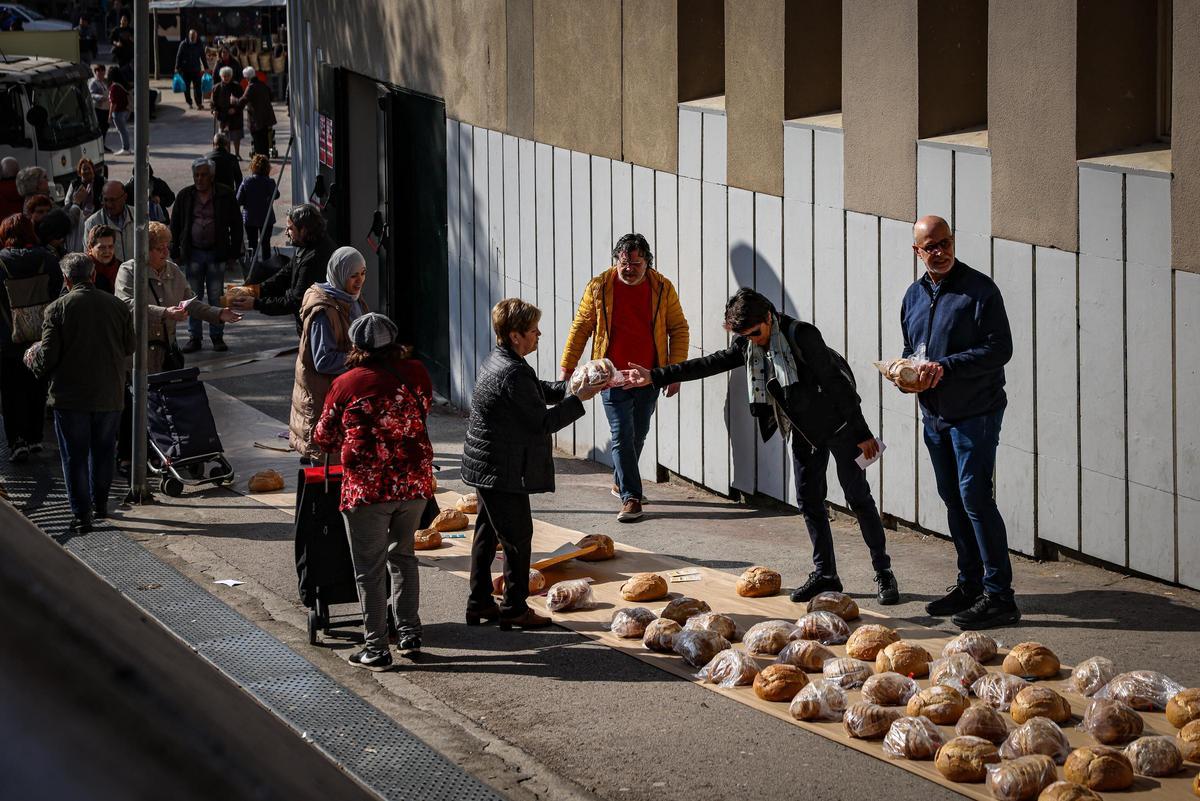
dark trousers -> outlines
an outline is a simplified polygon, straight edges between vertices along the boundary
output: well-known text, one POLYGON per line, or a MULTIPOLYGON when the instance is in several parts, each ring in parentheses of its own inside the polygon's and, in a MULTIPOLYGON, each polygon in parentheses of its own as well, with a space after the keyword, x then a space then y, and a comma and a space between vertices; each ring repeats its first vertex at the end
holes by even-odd
POLYGON ((102 134, 102 140, 104 143, 105 147, 107 147, 106 139, 107 133, 110 127, 110 117, 108 109, 96 109, 97 121, 102 134))
POLYGON ((273 227, 269 225, 257 226, 246 223, 244 225, 246 236, 247 247, 254 248, 257 244, 259 248, 258 258, 261 260, 269 257, 271 252, 270 247, 270 240, 273 227))
POLYGON ((47 382, 37 377, 23 364, 21 346, 15 345, 0 354, 0 411, 3 415, 6 439, 11 450, 21 444, 28 445, 42 444, 44 435, 45 409, 47 394, 47 382))
POLYGON ((528 494, 507 492, 478 488, 478 510, 472 547, 469 610, 486 611, 493 605, 491 567, 495 559, 497 541, 502 545, 504 556, 503 572, 505 581, 504 595, 499 607, 503 617, 517 617, 527 612, 528 583, 531 555, 533 524, 528 494))
POLYGON ((114 472, 117 435, 121 413, 117 411, 93 412, 54 409, 54 418, 67 494, 73 514, 81 520, 91 520, 93 509, 106 510, 114 472))
POLYGON ((201 75, 198 73, 193 74, 181 73, 185 84, 185 98, 190 108, 194 104, 196 108, 203 108, 202 81, 201 75))
POLYGON ((640 501, 644 494, 638 463, 652 420, 656 405, 658 390, 652 386, 632 389, 615 388, 604 390, 601 394, 604 411, 610 426, 614 472, 614 480, 623 501, 635 500, 640 501))
POLYGON ((794 475, 799 503, 812 544, 814 569, 823 575, 834 576, 837 572, 831 529, 825 504, 827 491, 827 468, 830 455, 834 459, 837 475, 848 505, 855 514, 864 540, 869 549, 873 568, 877 571, 890 569, 890 558, 887 553, 883 525, 864 472, 854 461, 862 453, 844 428, 824 444, 813 447, 796 431, 792 436, 794 475))
POLYGON ((261 154, 269 157, 270 143, 270 128, 264 128, 257 130, 251 130, 252 148, 252 154, 261 154))
POLYGON ((1012 598, 1012 571, 1008 551, 1006 528, 994 500, 993 483, 996 454, 1003 415, 1001 411, 965 419, 939 432, 926 423, 924 427, 924 440, 930 455, 939 494, 947 508, 948 527, 957 552, 958 582, 977 587, 981 585, 988 594, 1003 600, 1012 598))

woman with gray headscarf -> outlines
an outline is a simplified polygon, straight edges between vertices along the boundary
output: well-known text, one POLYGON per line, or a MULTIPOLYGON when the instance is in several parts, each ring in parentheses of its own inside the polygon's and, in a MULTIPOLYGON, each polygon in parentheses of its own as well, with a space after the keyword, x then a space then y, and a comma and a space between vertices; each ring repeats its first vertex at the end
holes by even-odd
POLYGON ((312 285, 306 292, 301 305, 300 316, 302 331, 296 365, 289 426, 289 440, 303 461, 315 463, 321 456, 321 451, 312 441, 312 433, 333 380, 347 370, 346 358, 351 348, 349 333, 350 324, 368 311, 360 295, 366 276, 366 263, 362 253, 351 247, 339 247, 331 256, 327 266, 325 282, 312 285))

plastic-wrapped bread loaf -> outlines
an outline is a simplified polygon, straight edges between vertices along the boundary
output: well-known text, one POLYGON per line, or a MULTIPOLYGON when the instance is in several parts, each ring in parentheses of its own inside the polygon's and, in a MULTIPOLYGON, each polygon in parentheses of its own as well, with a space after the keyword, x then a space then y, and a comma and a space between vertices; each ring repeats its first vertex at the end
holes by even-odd
POLYGON ((931 684, 945 684, 954 688, 965 694, 969 692, 972 684, 988 672, 972 657, 966 653, 957 653, 934 662, 930 666, 929 677, 931 684))
POLYGON ((883 749, 890 757, 914 760, 926 760, 933 759, 937 751, 943 744, 943 738, 939 729, 934 723, 924 716, 904 716, 893 721, 883 741, 883 749))
POLYGON ((1130 761, 1118 750, 1102 745, 1089 745, 1073 750, 1064 763, 1064 774, 1067 780, 1080 784, 1097 791, 1114 791, 1128 789, 1134 782, 1134 772, 1130 761))
POLYGON ((1021 724, 1035 717, 1044 717, 1060 724, 1067 722, 1072 716, 1070 706, 1066 699, 1048 686, 1034 685, 1022 689, 1014 698, 1011 705, 1010 713, 1015 723, 1021 724))
POLYGON ((603 387, 617 380, 619 372, 611 360, 604 358, 589 361, 575 368, 568 382, 568 392, 573 395, 578 395, 580 390, 586 385, 592 387, 603 387))
POLYGON ((964 695, 953 687, 946 685, 931 685, 909 699, 906 706, 906 711, 909 716, 923 715, 939 725, 954 725, 967 708, 969 703, 964 695))
POLYGON ((1179 771, 1183 766, 1183 756, 1174 738, 1165 736, 1145 736, 1134 741, 1124 748, 1124 754, 1129 760, 1135 773, 1146 776, 1157 777, 1169 776, 1179 771))
POLYGON ((1071 748, 1059 725, 1046 718, 1033 718, 1012 731, 999 749, 1003 759, 1013 759, 1027 755, 1038 754, 1047 756, 1057 763, 1062 763, 1070 752, 1071 748))
POLYGON ((1098 698, 1110 698, 1121 701, 1136 710, 1147 710, 1162 711, 1173 697, 1185 688, 1165 675, 1156 671, 1138 670, 1119 674, 1106 683, 1094 696, 1098 698))
POLYGON ((859 739, 879 739, 885 736, 893 722, 904 715, 900 709, 879 706, 868 702, 860 701, 849 706, 844 712, 843 723, 845 730, 849 736, 859 739))
POLYGON ((994 709, 1001 711, 1008 711, 1016 695, 1024 689, 1031 686, 1029 682, 1020 677, 1004 673, 987 673, 975 681, 971 686, 972 693, 994 709))
POLYGON ((919 387, 918 370, 919 363, 914 359, 899 357, 889 360, 871 362, 884 377, 902 390, 914 391, 919 387))
POLYGON ((836 654, 816 641, 810 640, 798 639, 790 642, 779 652, 776 662, 782 664, 790 664, 808 672, 820 672, 824 663, 830 659, 836 658, 836 654))
POLYGON ((999 644, 991 637, 978 631, 966 631, 957 636, 944 646, 941 653, 941 657, 948 657, 954 654, 961 653, 969 654, 973 659, 982 664, 987 662, 996 656, 999 644))
POLYGON ((987 786, 993 797, 1000 801, 1030 801, 1037 798, 1042 789, 1057 780, 1057 772, 1053 760, 1043 755, 1030 755, 988 766, 987 786))
POLYGON ((821 611, 829 611, 848 621, 856 619, 860 616, 860 610, 854 599, 844 593, 832 591, 826 591, 819 594, 810 599, 805 612, 810 613, 821 611))
POLYGON ((664 618, 658 618, 648 624, 643 635, 643 644, 647 649, 668 654, 673 651, 673 637, 683 629, 678 622, 664 618))
POLYGON ((640 602, 656 601, 666 597, 669 591, 667 582, 662 576, 656 573, 640 573, 632 576, 621 586, 620 591, 622 598, 627 601, 640 602))
POLYGON ((669 602, 660 615, 660 617, 672 620, 683 626, 690 617, 711 611, 709 604, 705 601, 685 596, 673 599, 669 602))
POLYGON ((719 653, 702 668, 697 677, 703 681, 725 688, 751 684, 759 671, 757 663, 754 658, 743 651, 731 648, 727 648, 719 653))
POLYGON ((746 651, 755 654, 776 656, 790 641, 796 630, 796 626, 787 620, 767 620, 756 624, 749 629, 742 638, 746 651))
POLYGON ((1093 695, 1118 674, 1115 664, 1108 658, 1101 656, 1094 656, 1081 662, 1074 668, 1070 682, 1071 689, 1080 694, 1089 697, 1093 695))
POLYGON ((982 738, 970 736, 959 736, 948 741, 939 748, 935 756, 935 768, 948 780, 960 783, 979 783, 985 780, 987 773, 987 766, 1002 761, 994 744, 982 738))
POLYGON ((917 678, 927 676, 932 657, 926 649, 912 642, 902 640, 886 646, 877 653, 875 659, 875 668, 877 673, 893 672, 917 678))
POLYGON ((685 630, 696 630, 711 631, 730 641, 736 640, 736 627, 732 619, 727 616, 717 613, 707 612, 691 616, 684 625, 685 630))
POLYGON ((845 621, 836 614, 826 611, 819 611, 807 614, 797 620, 798 636, 803 639, 817 641, 824 645, 835 645, 845 643, 850 635, 850 630, 845 621))
POLYGON ((893 672, 882 672, 868 677, 863 684, 862 691, 863 700, 883 706, 903 706, 920 690, 919 686, 913 678, 893 672))
POLYGON ((773 664, 766 667, 755 676, 753 683, 753 688, 758 697, 768 701, 779 702, 792 700, 801 689, 808 685, 809 681, 806 673, 801 669, 791 665, 783 664, 773 664))
POLYGON ((1189 688, 1181 691, 1172 697, 1166 705, 1166 716, 1171 725, 1178 729, 1182 728, 1191 721, 1200 720, 1200 688, 1189 688))
POLYGON ((1002 715, 992 707, 980 704, 976 704, 969 707, 964 711, 955 726, 956 735, 965 736, 973 736, 980 737, 998 745, 1008 737, 1008 727, 1002 715))
POLYGON ((567 611, 586 608, 593 604, 593 595, 590 583, 582 579, 574 579, 559 582, 553 585, 547 593, 547 608, 552 611, 567 611))
POLYGON ((1032 642, 1023 642, 1013 647, 1004 659, 1002 667, 1003 671, 1014 675, 1046 679, 1056 677, 1060 668, 1060 662, 1057 656, 1048 648, 1040 643, 1032 642))
POLYGON ((744 597, 765 597, 774 595, 780 590, 782 579, 778 572, 764 566, 754 566, 745 570, 736 583, 735 590, 738 595, 744 597))
POLYGON ((1101 797, 1085 786, 1069 781, 1057 781, 1045 787, 1037 797, 1037 801, 1102 801, 1101 797))
POLYGON ((617 610, 612 617, 609 628, 618 637, 633 639, 643 637, 647 626, 657 618, 652 611, 643 607, 631 607, 617 610))
POLYGON ((804 687, 797 694, 789 707, 789 714, 794 718, 800 720, 841 720, 847 707, 848 701, 846 692, 835 683, 824 679, 817 679, 804 687))
POLYGON ((672 648, 674 652, 682 657, 684 661, 696 668, 701 668, 708 664, 718 653, 729 648, 730 644, 726 638, 715 632, 704 629, 689 629, 685 628, 673 635, 672 642, 672 648))
POLYGON ((829 659, 822 665, 822 673, 825 678, 836 683, 844 689, 854 689, 862 686, 866 679, 872 675, 872 667, 870 663, 848 657, 829 659))
POLYGON ((1112 699, 1093 698, 1088 705, 1079 728, 1089 733, 1099 742, 1106 745, 1125 742, 1141 736, 1144 728, 1144 721, 1138 713, 1126 704, 1112 699))
POLYGON ((890 644, 898 642, 900 638, 894 630, 888 627, 876 624, 865 624, 853 631, 847 640, 846 647, 847 655, 853 658, 873 662, 880 650, 890 644))

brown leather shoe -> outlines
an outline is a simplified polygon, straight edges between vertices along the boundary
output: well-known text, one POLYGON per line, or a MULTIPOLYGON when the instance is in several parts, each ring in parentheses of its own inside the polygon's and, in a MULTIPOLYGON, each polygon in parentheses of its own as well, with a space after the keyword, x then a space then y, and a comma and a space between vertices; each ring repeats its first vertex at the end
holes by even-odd
POLYGON ((642 504, 636 500, 630 499, 623 504, 622 508, 617 517, 617 522, 634 522, 643 516, 642 504))
POLYGON ((500 619, 499 628, 504 631, 510 630, 514 627, 518 627, 524 629, 539 628, 551 625, 553 621, 551 618, 539 615, 531 609, 527 609, 525 613, 519 616, 500 619))
POLYGON ((489 623, 494 622, 500 619, 501 615, 498 605, 494 604, 490 608, 486 608, 479 610, 475 610, 468 608, 465 614, 465 621, 468 626, 477 626, 483 623, 489 623))

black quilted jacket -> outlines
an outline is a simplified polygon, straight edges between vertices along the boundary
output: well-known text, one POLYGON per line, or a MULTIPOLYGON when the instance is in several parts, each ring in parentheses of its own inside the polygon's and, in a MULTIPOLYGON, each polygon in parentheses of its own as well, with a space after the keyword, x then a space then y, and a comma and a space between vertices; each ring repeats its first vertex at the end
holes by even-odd
POLYGON ((481 366, 473 396, 462 462, 462 481, 471 486, 510 492, 531 493, 554 491, 554 475, 551 434, 583 416, 584 410, 579 398, 566 395, 566 382, 541 382, 532 367, 508 347, 495 347, 481 366))

